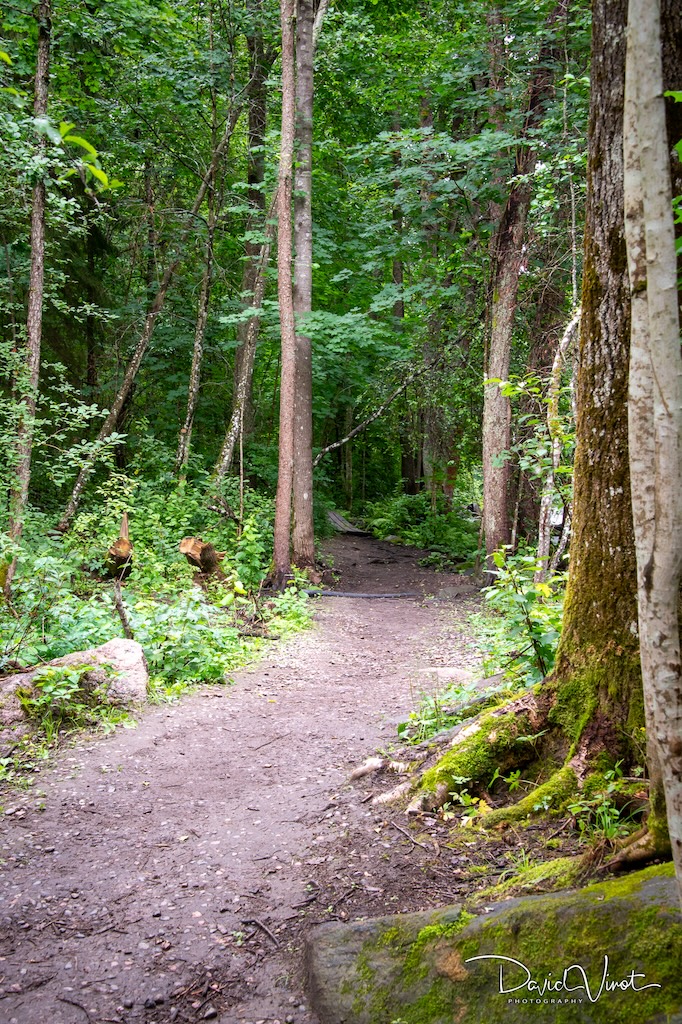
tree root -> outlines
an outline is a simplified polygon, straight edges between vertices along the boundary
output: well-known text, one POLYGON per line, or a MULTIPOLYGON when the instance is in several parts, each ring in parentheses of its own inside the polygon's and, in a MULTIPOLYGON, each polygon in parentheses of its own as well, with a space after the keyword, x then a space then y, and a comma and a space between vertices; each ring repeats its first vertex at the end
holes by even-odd
POLYGON ((573 769, 570 765, 566 765, 552 774, 550 778, 516 803, 493 810, 484 817, 482 821, 483 827, 488 828, 504 823, 509 823, 524 819, 533 813, 551 810, 556 811, 578 790, 579 783, 573 769))
POLYGON ((600 872, 613 872, 628 871, 642 868, 654 861, 670 859, 671 853, 670 842, 646 826, 621 840, 613 857, 605 860, 599 868, 600 872))

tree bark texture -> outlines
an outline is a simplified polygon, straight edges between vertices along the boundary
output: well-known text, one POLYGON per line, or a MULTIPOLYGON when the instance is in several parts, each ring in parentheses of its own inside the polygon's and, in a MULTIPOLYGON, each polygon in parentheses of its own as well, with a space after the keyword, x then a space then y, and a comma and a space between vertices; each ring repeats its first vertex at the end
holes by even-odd
MULTIPOLYGON (((184 254, 184 247, 196 227, 195 220, 205 199, 208 188, 212 185, 218 165, 227 151, 242 108, 240 104, 234 104, 223 137, 213 153, 209 167, 204 177, 178 242, 176 254, 167 266, 145 320, 143 330, 128 365, 120 388, 97 437, 98 442, 105 441, 113 431, 123 407, 132 389, 137 373, 151 341, 157 320, 164 306, 169 287, 184 254)), ((94 467, 94 456, 90 456, 81 469, 57 529, 63 532, 67 530, 79 506, 83 491, 94 467)))
POLYGON ((292 171, 295 129, 295 65, 294 0, 280 0, 280 14, 282 37, 282 109, 280 158, 278 180, 278 288, 281 348, 278 477, 276 493, 273 556, 274 583, 276 587, 283 587, 290 572, 291 504, 293 481, 295 371, 295 325, 292 280, 292 225, 291 221, 292 171))
MULTIPOLYGON (((30 241, 30 267, 27 318, 25 371, 19 384, 23 408, 17 429, 15 481, 9 497, 8 537, 16 544, 21 540, 30 482, 34 427, 38 395, 41 350, 44 282, 46 183, 41 176, 33 187, 30 241)), ((33 112, 36 118, 46 116, 48 105, 51 38, 51 0, 41 0, 37 13, 38 35, 33 112)), ((12 581, 16 570, 17 558, 16 553, 6 571, 3 587, 6 598, 10 599, 12 581)), ((42 134, 37 143, 39 150, 46 150, 46 137, 42 134)))
MULTIPOLYGON (((661 50, 660 0, 629 0, 625 132, 624 138, 626 231, 632 302, 629 420, 633 512, 637 553, 639 638, 647 722, 648 756, 654 767, 652 784, 662 781, 671 843, 682 903, 682 679, 678 609, 682 552, 679 541, 682 534, 682 369, 669 148, 666 131, 661 50)), ((654 787, 652 810, 662 816, 662 796, 654 787)))
POLYGON ((540 507, 537 556, 541 567, 535 574, 536 581, 540 582, 544 580, 548 572, 551 534, 551 517, 555 487, 556 474, 560 465, 562 443, 560 434, 559 403, 562 371, 564 362, 580 324, 581 311, 578 309, 571 319, 560 341, 553 363, 549 387, 547 414, 548 431, 552 449, 552 464, 543 485, 540 507))
MULTIPOLYGON (((293 302, 295 314, 301 317, 312 310, 312 156, 314 78, 313 73, 314 0, 298 0, 296 24, 296 166, 294 186, 294 246, 295 250, 293 302)), ((297 329, 295 363, 293 514, 293 561, 300 569, 313 568, 315 563, 313 508, 313 469, 312 452, 313 430, 312 401, 312 344, 308 336, 297 329)))
POLYGON ((590 122, 582 306, 576 391, 578 415, 576 425, 577 445, 574 476, 573 534, 563 627, 553 681, 558 696, 553 716, 576 744, 576 758, 588 760, 593 750, 608 751, 611 756, 632 759, 636 750, 636 732, 643 724, 642 691, 637 642, 636 569, 630 490, 627 413, 630 304, 623 217, 623 108, 624 92, 626 0, 596 0, 593 6, 590 122))

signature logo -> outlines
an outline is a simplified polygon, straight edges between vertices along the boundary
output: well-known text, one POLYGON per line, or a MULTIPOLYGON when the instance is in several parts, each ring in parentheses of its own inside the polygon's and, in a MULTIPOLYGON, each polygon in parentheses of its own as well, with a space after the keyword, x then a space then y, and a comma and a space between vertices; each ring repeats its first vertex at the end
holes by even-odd
POLYGON ((606 993, 629 990, 639 992, 651 988, 661 988, 660 983, 639 983, 645 981, 645 975, 632 970, 625 977, 618 979, 612 978, 609 972, 609 956, 604 954, 601 976, 597 981, 591 982, 584 967, 579 964, 573 964, 567 967, 556 977, 551 971, 544 977, 535 980, 530 969, 519 960, 501 955, 488 954, 468 958, 465 963, 483 960, 493 960, 500 961, 499 972, 499 994, 507 994, 524 992, 538 1000, 550 995, 577 993, 582 990, 589 1001, 594 1004, 606 993), (518 969, 523 973, 519 982, 518 969))

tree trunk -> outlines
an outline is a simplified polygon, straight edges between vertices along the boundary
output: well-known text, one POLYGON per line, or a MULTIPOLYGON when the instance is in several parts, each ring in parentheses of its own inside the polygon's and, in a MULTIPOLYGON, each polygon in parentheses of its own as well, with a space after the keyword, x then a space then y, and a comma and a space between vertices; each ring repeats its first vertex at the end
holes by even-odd
MULTIPOLYGON (((227 150, 241 111, 241 105, 235 105, 232 110, 222 139, 213 153, 209 167, 202 181, 192 208, 178 242, 176 255, 167 266, 151 306, 146 316, 143 330, 126 370, 122 384, 97 437, 98 442, 106 441, 113 431, 123 407, 131 392, 138 370, 151 341, 156 322, 164 306, 169 287, 184 254, 184 246, 195 229, 195 219, 203 203, 208 189, 212 183, 219 163, 227 150)), ((83 491, 94 467, 94 455, 89 455, 79 474, 70 498, 57 528, 63 532, 67 530, 79 506, 83 491)))
POLYGON ((467 776, 469 788, 488 785, 491 764, 523 763, 524 753, 518 751, 517 735, 544 734, 532 759, 539 759, 544 773, 548 759, 559 770, 518 803, 486 814, 486 824, 527 816, 539 804, 559 808, 591 773, 603 776, 605 764, 623 759, 625 772, 640 759, 639 743, 644 714, 637 631, 637 579, 628 462, 628 342, 630 331, 630 303, 623 221, 623 114, 626 0, 595 0, 593 6, 590 120, 582 308, 578 366, 574 517, 570 567, 562 634, 553 673, 539 690, 533 690, 487 714, 468 729, 460 744, 422 778, 423 792, 413 805, 423 807, 451 791, 458 777, 467 776))
POLYGON ((292 226, 291 222, 292 170, 295 128, 295 71, 294 0, 280 0, 280 14, 282 37, 282 111, 280 159, 278 179, 278 288, 281 348, 278 479, 276 494, 273 557, 273 582, 276 587, 283 588, 290 573, 291 503, 293 480, 295 373, 295 349, 296 345, 292 279, 292 226))
MULTIPOLYGON (((214 470, 214 480, 218 484, 229 471, 233 462, 236 443, 242 433, 242 426, 245 421, 260 326, 260 316, 256 314, 249 318, 240 363, 240 375, 237 381, 231 417, 214 470)), ((261 249, 255 279, 252 299, 255 309, 261 309, 265 288, 265 274, 269 261, 275 226, 272 216, 278 199, 276 194, 267 219, 265 240, 261 249)))
POLYGON ((624 148, 626 231, 632 302, 629 414, 630 466, 633 484, 632 498, 637 554, 639 633, 647 726, 648 756, 652 787, 650 830, 664 824, 665 809, 682 904, 682 675, 678 608, 682 552, 678 543, 682 532, 681 446, 682 442, 682 361, 680 357, 677 276, 669 152, 666 132, 661 53, 660 0, 629 0, 624 148))
MULTIPOLYGON (((312 150, 314 81, 313 76, 313 43, 314 7, 313 0, 298 0, 296 26, 296 166, 294 189, 294 311, 298 317, 312 310, 312 150)), ((293 561, 300 569, 313 568, 315 563, 313 514, 312 413, 312 348, 310 338, 297 329, 295 361, 293 506, 293 561)))
POLYGON ((215 187, 209 188, 208 205, 209 205, 204 269, 198 302, 193 351, 188 390, 188 397, 185 421, 180 431, 175 463, 175 471, 181 480, 185 478, 189 455, 194 418, 199 395, 204 342, 209 310, 213 269, 213 259, 216 216, 216 202, 215 187))
MULTIPOLYGON (((246 36, 249 53, 251 87, 248 112, 247 199, 252 210, 247 219, 246 229, 249 233, 261 228, 266 208, 265 194, 263 188, 265 177, 265 136, 267 124, 267 82, 274 58, 274 52, 266 51, 262 30, 262 0, 249 0, 248 8, 254 20, 254 29, 246 36)), ((237 395, 244 392, 240 404, 240 421, 244 420, 246 431, 250 430, 253 359, 250 350, 253 346, 253 331, 257 342, 260 323, 259 317, 253 325, 253 318, 237 326, 237 349, 235 355, 233 413, 237 406, 237 395)), ((259 307, 262 300, 256 301, 255 293, 262 264, 262 245, 247 238, 245 245, 245 259, 240 290, 245 306, 259 307)))
MULTIPOLYGON (((8 537, 17 546, 22 535, 30 482, 33 439, 38 393, 41 349, 44 272, 46 189, 42 175, 33 187, 30 245, 31 252, 27 316, 25 373, 18 386, 23 393, 22 410, 17 429, 15 480, 9 495, 8 537)), ((41 0, 37 13, 38 35, 33 114, 37 118, 45 118, 47 111, 48 101, 51 36, 51 0, 41 0)), ((17 558, 16 552, 6 570, 3 585, 6 600, 11 599, 11 585, 16 570, 17 558)), ((46 151, 46 136, 40 135, 37 145, 40 152, 46 151)))
POLYGON ((562 370, 564 361, 579 327, 581 313, 579 308, 569 323, 559 344, 554 360, 549 387, 547 414, 548 432, 552 448, 552 464, 543 484, 539 518, 537 555, 541 568, 535 573, 535 581, 542 582, 548 573, 551 535, 551 517, 555 487, 556 474, 560 465, 562 443, 560 434, 559 403, 562 370))
POLYGON ((623 118, 626 0, 596 0, 593 13, 592 83, 581 326, 576 391, 578 413, 571 557, 562 636, 557 657, 554 682, 557 692, 556 719, 577 746, 576 756, 585 762, 594 752, 607 750, 614 759, 622 755, 630 763, 635 751, 635 730, 643 724, 642 690, 637 641, 636 568, 630 490, 627 411, 630 303, 623 221, 623 118))
MULTIPOLYGON (((519 280, 524 257, 522 245, 531 197, 531 186, 526 180, 513 185, 502 215, 493 248, 493 258, 491 324, 486 371, 486 378, 493 380, 506 380, 508 376, 519 280)), ((511 443, 511 407, 509 398, 501 394, 498 384, 490 383, 484 386, 483 429, 483 517, 489 570, 492 552, 510 541, 509 465, 504 456, 511 443)), ((553 86, 553 44, 551 40, 540 49, 538 68, 531 84, 524 130, 524 136, 541 122, 543 101, 548 97, 553 86)), ((515 175, 530 175, 535 167, 536 154, 528 144, 517 152, 515 175)), ((566 17, 568 0, 560 0, 547 22, 550 30, 557 19, 566 17)))

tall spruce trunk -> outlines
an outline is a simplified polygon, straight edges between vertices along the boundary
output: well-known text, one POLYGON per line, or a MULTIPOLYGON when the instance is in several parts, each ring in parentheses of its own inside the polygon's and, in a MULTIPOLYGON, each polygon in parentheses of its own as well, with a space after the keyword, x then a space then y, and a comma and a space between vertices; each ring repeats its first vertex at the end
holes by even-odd
POLYGON ((669 149, 666 132, 661 51, 660 0, 629 0, 624 148, 626 231, 632 302, 629 408, 630 462, 638 576, 638 620, 647 727, 647 750, 652 788, 650 831, 665 829, 665 811, 682 904, 682 674, 678 610, 682 553, 679 540, 682 535, 682 367, 669 149))
MULTIPOLYGON (((44 280, 46 189, 42 175, 33 187, 30 242, 30 269, 27 316, 25 368, 16 391, 21 395, 22 411, 17 429, 15 455, 16 460, 15 479, 9 497, 8 535, 11 542, 18 544, 22 535, 30 482, 34 427, 38 396, 41 350, 44 280)), ((48 106, 51 38, 51 0, 42 0, 37 10, 38 34, 33 113, 36 118, 45 117, 48 106)), ((17 559, 16 553, 5 570, 3 588, 7 600, 11 599, 11 584, 16 571, 17 559)), ((46 150, 47 139, 41 134, 37 144, 40 151, 46 150)))
POLYGON ((280 155, 278 182, 278 291, 281 340, 280 401, 279 424, 278 473, 275 508, 273 558, 273 583, 277 587, 282 589, 290 572, 291 504, 293 480, 295 371, 295 325, 292 280, 292 225, 291 221, 292 175, 295 128, 295 65, 294 0, 280 0, 280 14, 282 38, 282 109, 280 155))
MULTIPOLYGON (((296 26, 296 166, 294 186, 294 311, 298 317, 312 310, 312 159, 313 113, 314 0, 298 0, 296 26)), ((313 509, 313 467, 312 452, 313 430, 312 405, 312 347, 310 338, 297 328, 295 361, 293 508, 293 561, 300 569, 313 568, 315 563, 313 509)))

